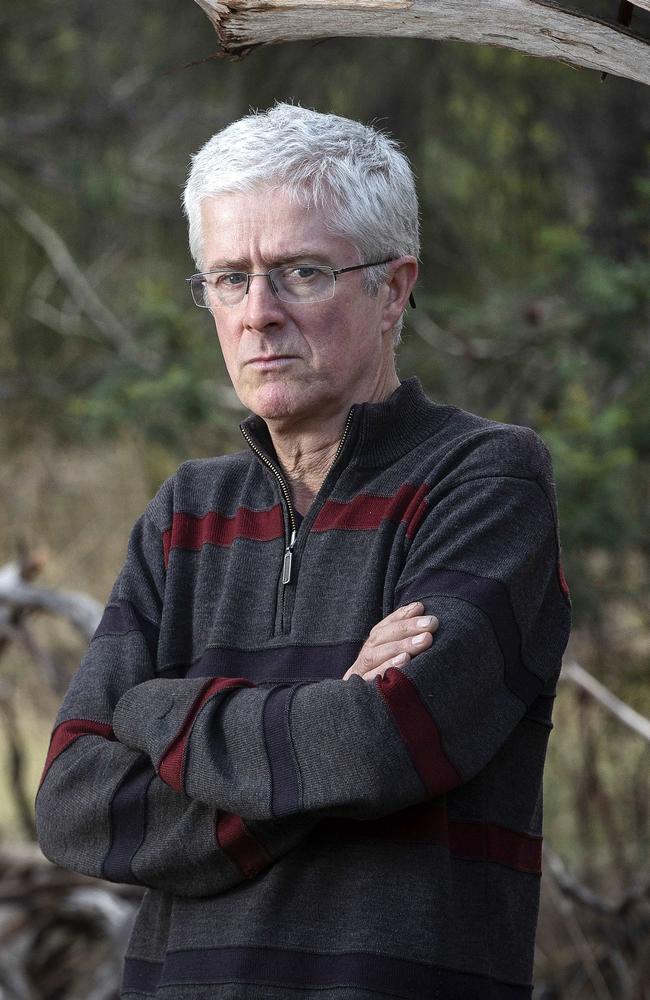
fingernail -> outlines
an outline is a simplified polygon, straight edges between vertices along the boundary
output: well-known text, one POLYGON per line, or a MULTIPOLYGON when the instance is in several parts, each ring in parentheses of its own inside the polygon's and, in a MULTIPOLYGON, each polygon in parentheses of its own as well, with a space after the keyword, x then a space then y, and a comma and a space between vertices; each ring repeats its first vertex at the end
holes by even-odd
POLYGON ((429 637, 429 633, 424 633, 426 634, 421 634, 416 636, 411 639, 411 644, 414 646, 419 646, 425 643, 428 637, 429 637))
POLYGON ((408 659, 408 653, 401 653, 394 657, 392 661, 391 661, 393 666, 398 666, 404 664, 408 659))
POLYGON ((416 623, 417 627, 425 629, 433 625, 436 621, 435 616, 426 616, 417 619, 416 623))

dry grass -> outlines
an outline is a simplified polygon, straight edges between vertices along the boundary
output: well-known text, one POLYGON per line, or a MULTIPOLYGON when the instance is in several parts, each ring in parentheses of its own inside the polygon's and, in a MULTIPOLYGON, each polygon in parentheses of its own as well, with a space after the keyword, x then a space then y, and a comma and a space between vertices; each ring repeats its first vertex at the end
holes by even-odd
MULTIPOLYGON (((20 549, 44 554, 46 564, 37 581, 43 585, 85 591, 104 604, 124 558, 129 530, 163 478, 175 468, 165 455, 140 446, 134 441, 119 441, 94 450, 87 448, 53 449, 45 436, 17 455, 5 456, 0 466, 0 565, 15 559, 20 549)), ((15 690, 16 715, 25 749, 26 782, 31 796, 36 789, 59 699, 53 694, 23 648, 13 645, 0 658, 0 678, 4 691, 15 690)), ((75 670, 85 645, 68 624, 42 616, 39 620, 30 619, 33 636, 42 648, 64 665, 69 675, 75 670)), ((0 838, 13 839, 22 835, 11 790, 7 753, 0 753, 0 838)))
POLYGON ((164 477, 173 471, 174 463, 161 453, 126 440, 104 445, 94 450, 80 447, 54 450, 45 438, 17 455, 4 458, 0 469, 0 501, 4 514, 0 524, 0 559, 5 562, 15 557, 18 544, 22 542, 31 550, 46 550, 48 558, 41 580, 42 584, 84 590, 101 600, 105 598, 124 557, 130 527, 164 477))

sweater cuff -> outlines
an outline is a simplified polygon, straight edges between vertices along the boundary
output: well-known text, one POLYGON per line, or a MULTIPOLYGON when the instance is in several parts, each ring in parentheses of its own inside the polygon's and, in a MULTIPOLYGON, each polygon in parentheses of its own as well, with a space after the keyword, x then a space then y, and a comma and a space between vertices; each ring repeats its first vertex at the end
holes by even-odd
POLYGON ((147 753, 157 771, 167 749, 176 739, 202 690, 209 682, 204 678, 172 679, 157 678, 146 681, 128 690, 119 700, 113 713, 113 728, 116 738, 127 747, 147 753))

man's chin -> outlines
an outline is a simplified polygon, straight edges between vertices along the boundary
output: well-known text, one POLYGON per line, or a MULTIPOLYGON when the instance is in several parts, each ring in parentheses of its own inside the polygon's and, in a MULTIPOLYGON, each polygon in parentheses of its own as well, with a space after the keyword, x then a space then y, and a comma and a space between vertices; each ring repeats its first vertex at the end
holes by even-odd
POLYGON ((308 393, 305 387, 282 380, 268 380, 241 395, 242 402, 254 413, 266 420, 282 420, 296 416, 302 416, 309 403, 308 393))

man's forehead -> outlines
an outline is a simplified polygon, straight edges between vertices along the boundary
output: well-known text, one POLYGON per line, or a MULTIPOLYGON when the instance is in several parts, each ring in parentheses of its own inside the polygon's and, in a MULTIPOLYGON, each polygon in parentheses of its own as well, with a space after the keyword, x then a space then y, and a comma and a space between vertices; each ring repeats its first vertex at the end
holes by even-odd
POLYGON ((308 259, 312 262, 330 264, 344 253, 346 259, 353 248, 349 241, 333 234, 321 212, 301 205, 295 201, 282 196, 282 192, 252 192, 248 195, 242 193, 214 195, 203 200, 201 206, 203 229, 204 266, 208 269, 221 267, 243 269, 262 263, 268 267, 287 262, 308 259))
MULTIPOLYGON (((257 259, 261 260, 264 265, 271 267, 301 261, 307 261, 314 263, 331 264, 331 255, 323 251, 322 247, 318 248, 306 246, 296 248, 294 245, 284 251, 280 249, 269 254, 261 253, 257 259)), ((230 269, 244 269, 252 265, 252 258, 248 255, 235 255, 231 253, 227 255, 216 255, 205 263, 208 269, 224 267, 230 269)))

